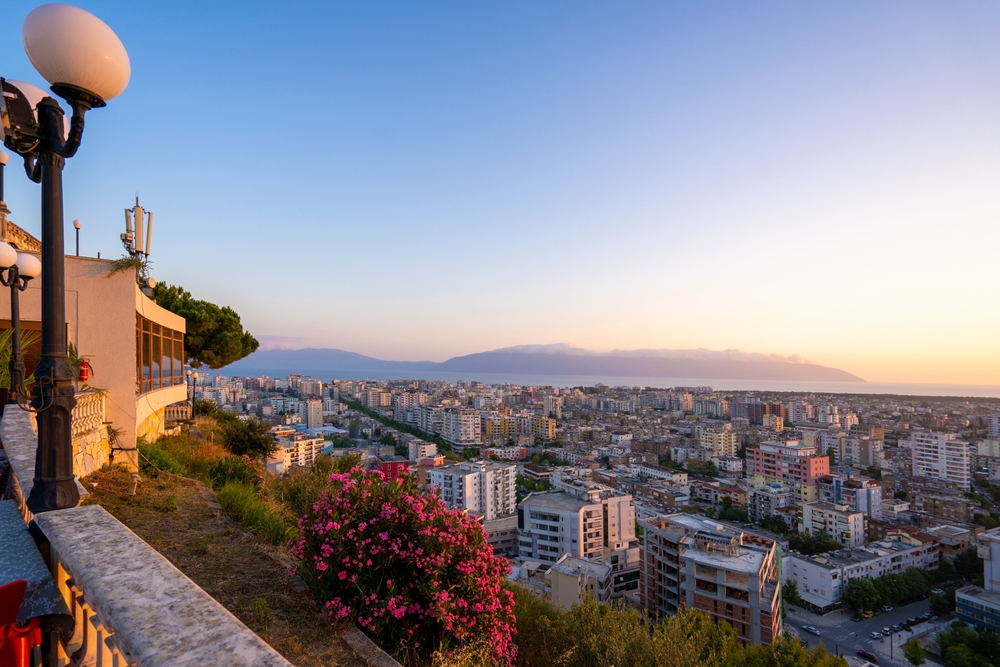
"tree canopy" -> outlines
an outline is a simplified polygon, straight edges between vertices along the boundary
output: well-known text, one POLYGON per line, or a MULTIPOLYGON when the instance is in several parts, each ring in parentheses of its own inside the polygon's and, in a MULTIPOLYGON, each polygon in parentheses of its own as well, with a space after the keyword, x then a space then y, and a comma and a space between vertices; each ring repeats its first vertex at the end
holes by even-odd
POLYGON ((243 328, 239 315, 228 306, 221 307, 210 302, 194 298, 180 286, 159 283, 153 290, 152 298, 160 306, 186 319, 185 353, 192 366, 198 367, 203 364, 213 369, 218 369, 246 357, 258 348, 259 342, 243 328))

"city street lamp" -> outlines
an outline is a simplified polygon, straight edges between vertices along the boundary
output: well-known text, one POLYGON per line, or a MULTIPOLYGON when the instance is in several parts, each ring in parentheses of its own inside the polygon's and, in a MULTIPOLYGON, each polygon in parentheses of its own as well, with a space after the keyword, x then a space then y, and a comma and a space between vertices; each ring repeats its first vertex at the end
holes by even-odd
POLYGON ((24 291, 28 282, 40 274, 42 269, 40 261, 30 254, 18 253, 8 243, 0 243, 0 284, 9 287, 11 291, 11 355, 9 363, 9 392, 8 403, 27 404, 28 398, 25 394, 24 384, 25 366, 20 346, 19 292, 24 291))
POLYGON ((80 235, 80 231, 82 224, 78 218, 73 221, 73 226, 75 230, 76 234, 76 256, 79 257, 80 253, 79 247, 80 235))
POLYGON ((64 128, 65 113, 53 97, 46 96, 32 105, 26 93, 11 82, 1 79, 0 114, 3 118, 4 146, 22 156, 26 173, 33 182, 41 183, 42 324, 41 353, 35 372, 31 406, 37 413, 38 446, 34 480, 27 504, 33 513, 75 506, 80 499, 73 473, 72 410, 76 403, 72 370, 68 363, 65 329, 65 285, 62 170, 66 159, 73 156, 79 148, 84 128, 84 114, 91 109, 102 107, 126 88, 130 75, 130 63, 124 47, 113 31, 97 17, 81 9, 63 4, 44 4, 29 12, 21 31, 26 54, 38 73, 49 82, 51 91, 66 101, 73 111, 68 133, 64 128))

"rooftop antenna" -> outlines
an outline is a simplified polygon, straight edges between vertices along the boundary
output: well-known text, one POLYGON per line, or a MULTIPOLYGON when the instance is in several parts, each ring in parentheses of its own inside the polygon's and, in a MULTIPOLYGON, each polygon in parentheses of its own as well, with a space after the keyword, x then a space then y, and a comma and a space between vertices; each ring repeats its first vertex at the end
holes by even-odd
POLYGON ((134 207, 124 209, 126 231, 120 237, 127 253, 132 257, 145 261, 151 253, 151 235, 153 224, 153 212, 147 211, 140 205, 137 192, 134 207))

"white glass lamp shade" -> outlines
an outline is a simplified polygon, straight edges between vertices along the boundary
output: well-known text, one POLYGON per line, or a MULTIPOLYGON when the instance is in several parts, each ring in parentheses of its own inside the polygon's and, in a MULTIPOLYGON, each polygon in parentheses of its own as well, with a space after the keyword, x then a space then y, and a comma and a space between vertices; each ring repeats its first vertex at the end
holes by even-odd
POLYGON ((0 165, 5 165, 7 164, 9 160, 9 156, 6 152, 0 151, 0 165))
POLYGON ((34 67, 50 84, 68 84, 89 91, 106 101, 118 96, 126 87, 130 78, 130 63, 126 50, 117 35, 97 17, 80 8, 60 3, 51 3, 38 6, 28 14, 22 28, 22 38, 26 54, 34 67))
POLYGON ((16 260, 17 267, 20 275, 27 278, 35 278, 41 273, 42 267, 40 260, 33 255, 22 253, 17 253, 16 260))
POLYGON ((0 241, 0 268, 6 269, 14 265, 17 260, 17 252, 13 247, 6 243, 0 241))
POLYGON ((79 219, 75 219, 73 222, 73 227, 78 230, 82 228, 82 223, 79 219))

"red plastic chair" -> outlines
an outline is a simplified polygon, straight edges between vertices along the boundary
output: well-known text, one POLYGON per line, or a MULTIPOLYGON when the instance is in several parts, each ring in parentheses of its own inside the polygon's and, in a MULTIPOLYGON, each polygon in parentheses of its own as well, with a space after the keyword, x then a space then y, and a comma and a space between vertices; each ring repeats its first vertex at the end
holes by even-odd
POLYGON ((42 638, 38 619, 31 619, 25 627, 20 628, 16 627, 16 621, 26 588, 27 582, 23 580, 18 580, 0 587, 0 667, 31 667, 32 646, 40 646, 42 638))

